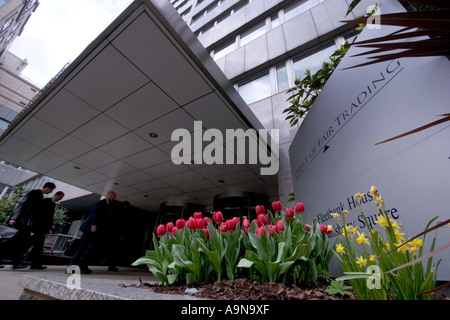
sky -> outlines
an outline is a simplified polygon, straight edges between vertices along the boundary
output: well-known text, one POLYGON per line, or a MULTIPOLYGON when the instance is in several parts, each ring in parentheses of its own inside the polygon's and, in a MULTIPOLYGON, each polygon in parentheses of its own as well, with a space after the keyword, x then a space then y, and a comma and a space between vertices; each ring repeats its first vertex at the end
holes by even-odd
POLYGON ((9 51, 21 58, 28 60, 28 65, 21 74, 42 88, 49 81, 63 68, 66 63, 74 61, 82 52, 100 33, 106 29, 109 25, 134 0, 39 0, 40 4, 27 23, 21 36, 16 38, 9 51))

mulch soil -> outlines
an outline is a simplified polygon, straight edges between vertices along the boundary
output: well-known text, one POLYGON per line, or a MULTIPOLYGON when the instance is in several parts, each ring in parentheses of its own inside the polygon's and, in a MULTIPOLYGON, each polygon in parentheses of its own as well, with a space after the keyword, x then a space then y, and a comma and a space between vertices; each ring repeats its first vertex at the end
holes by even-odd
POLYGON ((302 288, 295 286, 286 286, 281 284, 268 282, 264 283, 260 283, 247 279, 239 279, 235 280, 226 280, 216 283, 206 284, 206 283, 195 286, 190 285, 176 286, 169 286, 158 284, 145 283, 141 281, 140 285, 130 285, 132 286, 152 290, 157 293, 177 295, 191 295, 197 297, 218 300, 357 300, 356 295, 352 292, 353 296, 343 295, 330 295, 325 290, 329 287, 329 282, 325 280, 319 282, 319 284, 310 287, 302 288), (187 293, 186 289, 197 289, 196 293, 187 293))

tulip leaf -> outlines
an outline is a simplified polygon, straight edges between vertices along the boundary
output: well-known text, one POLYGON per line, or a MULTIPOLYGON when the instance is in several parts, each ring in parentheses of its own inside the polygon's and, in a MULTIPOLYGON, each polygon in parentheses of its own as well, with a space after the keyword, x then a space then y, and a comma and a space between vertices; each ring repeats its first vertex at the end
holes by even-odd
POLYGON ((250 268, 253 264, 253 262, 245 258, 243 258, 239 261, 238 266, 239 267, 246 268, 250 268))

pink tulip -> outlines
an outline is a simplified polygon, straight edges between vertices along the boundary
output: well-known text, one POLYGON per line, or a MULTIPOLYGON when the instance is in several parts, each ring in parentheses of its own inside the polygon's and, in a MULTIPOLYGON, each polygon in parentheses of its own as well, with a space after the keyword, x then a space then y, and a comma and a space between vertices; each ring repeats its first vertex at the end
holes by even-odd
POLYGON ((305 207, 303 203, 297 203, 294 207, 294 211, 297 213, 301 213, 305 211, 305 207))
POLYGON ((178 219, 176 222, 176 228, 179 230, 183 229, 185 226, 185 220, 183 219, 178 219))
POLYGON ((156 232, 157 236, 160 237, 164 236, 166 231, 166 228, 164 224, 161 224, 157 227, 156 232))
POLYGON ((280 202, 281 201, 275 201, 273 202, 272 203, 272 207, 275 212, 280 212, 282 210, 282 206, 280 202))
POLYGON ((285 211, 286 217, 289 218, 287 219, 294 218, 294 210, 291 208, 286 208, 285 211))
POLYGON ((174 224, 172 222, 168 222, 166 225, 166 232, 172 232, 173 227, 174 229, 174 224))
POLYGON ((213 218, 216 223, 219 223, 223 222, 223 214, 219 211, 215 212, 214 213, 213 218))
POLYGON ((246 229, 250 227, 250 222, 246 217, 243 221, 242 226, 246 229))
POLYGON ((262 234, 266 235, 266 229, 263 227, 258 227, 256 233, 256 234, 259 238, 261 235, 262 234))
POLYGON ((279 220, 278 222, 277 220, 276 226, 279 232, 280 231, 284 231, 285 229, 285 227, 283 221, 279 220))
POLYGON ((268 225, 269 221, 268 222, 268 217, 264 214, 259 214, 257 218, 258 222, 262 225, 268 225))
POLYGON ((255 209, 257 216, 261 214, 265 214, 265 207, 262 205, 257 205, 255 209))
POLYGON ((202 219, 202 213, 200 212, 195 212, 193 216, 194 216, 195 219, 202 219))

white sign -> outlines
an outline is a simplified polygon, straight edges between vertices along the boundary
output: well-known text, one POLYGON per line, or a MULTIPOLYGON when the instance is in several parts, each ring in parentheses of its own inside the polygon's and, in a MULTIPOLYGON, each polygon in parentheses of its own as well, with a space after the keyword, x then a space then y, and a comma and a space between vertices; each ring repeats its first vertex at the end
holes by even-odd
MULTIPOLYGON (((357 193, 365 193, 362 203, 362 209, 372 227, 378 211, 369 191, 374 184, 383 197, 390 216, 404 225, 407 236, 411 237, 424 230, 429 220, 438 215, 441 222, 450 218, 450 121, 414 134, 382 144, 377 143, 417 128, 440 119, 443 114, 450 113, 450 61, 445 57, 407 58, 351 69, 344 69, 367 61, 365 57, 349 57, 368 49, 352 47, 329 80, 301 125, 290 149, 290 157, 296 201, 306 203, 305 222, 310 222, 315 219, 322 224, 331 224, 338 233, 342 227, 329 213, 349 210, 346 221, 361 229, 367 228, 353 197, 357 193)), ((434 259, 443 259, 438 269, 438 280, 450 280, 450 252, 445 251, 434 259)), ((383 26, 379 28, 367 28, 358 36, 358 40, 379 37, 395 31, 394 27, 383 26)), ((405 11, 396 1, 385 1, 381 7, 382 13, 405 11)), ((446 227, 439 230, 436 248, 450 240, 450 228, 446 227)), ((425 243, 425 250, 429 250, 434 233, 430 233, 425 243)), ((331 275, 336 274, 340 269, 337 263, 331 266, 331 275)))

